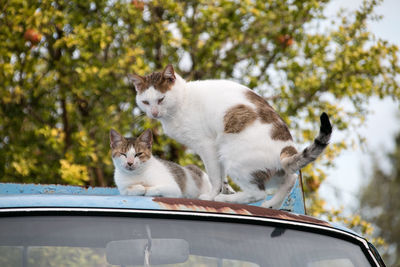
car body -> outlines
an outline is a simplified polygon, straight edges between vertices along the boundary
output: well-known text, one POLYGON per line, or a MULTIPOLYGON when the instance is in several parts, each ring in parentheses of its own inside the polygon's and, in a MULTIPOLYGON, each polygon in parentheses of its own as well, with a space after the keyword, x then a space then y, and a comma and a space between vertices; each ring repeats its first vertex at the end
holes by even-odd
MULTIPOLYGON (((154 265, 185 266, 385 266, 378 254, 371 244, 349 229, 299 213, 258 207, 259 203, 245 205, 179 198, 148 197, 136 196, 121 196, 115 188, 87 188, 72 186, 49 185, 0 184, 0 266, 149 266, 154 265)), ((298 185, 285 202, 292 203, 291 208, 304 210, 304 204, 298 185)))

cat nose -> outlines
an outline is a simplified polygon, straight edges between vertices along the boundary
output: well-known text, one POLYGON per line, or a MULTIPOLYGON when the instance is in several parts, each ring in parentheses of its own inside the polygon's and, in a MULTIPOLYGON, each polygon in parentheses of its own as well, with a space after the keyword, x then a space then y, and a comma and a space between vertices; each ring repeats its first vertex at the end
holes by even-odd
POLYGON ((130 166, 132 166, 133 162, 128 162, 126 163, 130 166))
POLYGON ((154 108, 151 109, 151 114, 155 117, 157 117, 159 114, 158 109, 154 108))

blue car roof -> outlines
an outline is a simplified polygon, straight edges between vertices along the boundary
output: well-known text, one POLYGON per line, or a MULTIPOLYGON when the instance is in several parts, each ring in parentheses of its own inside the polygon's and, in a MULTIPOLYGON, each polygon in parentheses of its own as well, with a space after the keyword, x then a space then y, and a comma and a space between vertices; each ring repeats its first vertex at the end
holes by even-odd
POLYGON ((260 207, 262 201, 245 205, 191 199, 135 196, 128 196, 120 195, 116 188, 94 187, 88 187, 56 185, 19 184, 7 183, 0 183, 0 209, 19 208, 98 208, 149 210, 170 210, 189 211, 247 215, 300 222, 308 223, 332 227, 353 234, 357 234, 347 228, 305 215, 304 205, 302 192, 297 182, 297 184, 287 198, 281 208, 290 212, 265 208, 260 207))
MULTIPOLYGON (((132 202, 132 196, 126 198, 123 202, 119 203, 117 198, 111 198, 108 196, 120 196, 119 192, 117 188, 103 187, 85 187, 77 186, 55 185, 25 184, 9 183, 0 183, 0 195, 19 195, 23 194, 25 195, 29 194, 46 195, 65 195, 65 199, 57 201, 58 205, 66 205, 68 206, 73 203, 73 205, 89 205, 85 203, 74 201, 74 197, 66 197, 69 195, 88 195, 86 196, 99 195, 108 200, 97 202, 97 207, 101 208, 111 204, 112 207, 119 208, 123 207, 126 208, 137 208, 136 204, 146 200, 141 197, 137 198, 132 202)), ((293 212, 299 214, 305 214, 305 210, 303 193, 298 180, 297 180, 295 185, 284 201, 280 209, 293 212)), ((4 206, 21 205, 33 205, 33 203, 26 200, 26 196, 19 201, 12 200, 11 202, 6 202, 4 197, 0 204, 0 207, 4 206)), ((254 206, 260 206, 263 201, 258 202, 248 204, 254 206)), ((96 207, 96 203, 91 203, 92 207, 96 207)), ((267 199, 272 198, 269 195, 267 199)), ((151 206, 150 203, 147 204, 151 206)))

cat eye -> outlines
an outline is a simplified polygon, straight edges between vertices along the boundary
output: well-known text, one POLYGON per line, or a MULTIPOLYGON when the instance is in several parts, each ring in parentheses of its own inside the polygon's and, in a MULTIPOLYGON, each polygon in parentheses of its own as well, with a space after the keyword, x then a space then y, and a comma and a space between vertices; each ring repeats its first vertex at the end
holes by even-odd
POLYGON ((159 99, 158 100, 158 104, 161 104, 165 98, 165 96, 159 99))
POLYGON ((142 152, 138 152, 140 153, 136 153, 135 156, 136 157, 138 157, 144 153, 142 152))
POLYGON ((147 100, 141 102, 144 103, 142 104, 149 105, 149 101, 145 101, 147 100))
POLYGON ((125 157, 126 157, 128 156, 124 153, 120 153, 120 155, 121 155, 125 157))

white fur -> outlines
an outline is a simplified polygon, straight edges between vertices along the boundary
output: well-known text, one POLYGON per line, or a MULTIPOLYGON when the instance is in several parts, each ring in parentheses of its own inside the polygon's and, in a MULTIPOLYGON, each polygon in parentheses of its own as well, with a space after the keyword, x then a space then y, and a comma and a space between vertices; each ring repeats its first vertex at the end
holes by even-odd
POLYGON ((153 156, 145 162, 141 163, 138 158, 135 158, 134 169, 130 169, 127 164, 127 160, 131 156, 135 154, 135 150, 132 146, 127 153, 127 157, 123 156, 113 157, 113 161, 115 168, 114 179, 119 191, 123 195, 139 195, 152 196, 175 197, 197 198, 202 194, 207 194, 212 189, 207 175, 203 172, 203 184, 202 188, 198 188, 192 178, 190 172, 185 169, 187 179, 185 192, 182 192, 179 187, 169 169, 159 160, 153 156))
MULTIPOLYGON (((176 81, 172 88, 164 94, 152 88, 137 94, 137 104, 150 117, 160 120, 164 130, 167 135, 190 148, 200 156, 204 163, 213 187, 212 193, 200 196, 204 199, 241 203, 245 203, 262 200, 266 197, 266 193, 251 182, 252 177, 250 173, 267 168, 273 170, 281 169, 280 152, 286 146, 294 145, 292 141, 278 141, 270 139, 271 124, 262 123, 257 120, 240 133, 236 134, 230 134, 224 133, 224 115, 228 109, 238 104, 243 104, 255 107, 245 96, 245 92, 250 89, 235 82, 224 80, 211 80, 186 82, 176 73, 176 81), (242 192, 229 195, 220 194, 222 182, 227 174, 241 187, 242 192), (154 117, 149 110, 155 106, 159 111, 159 117, 154 117), (157 106, 156 99, 165 96, 165 99, 161 105, 157 106), (149 101, 151 105, 144 105, 142 101, 149 101)), ((287 192, 293 186, 296 176, 288 175, 288 176, 273 179, 280 179, 277 184, 282 184, 281 188, 271 202, 265 204, 278 209, 287 192)))

